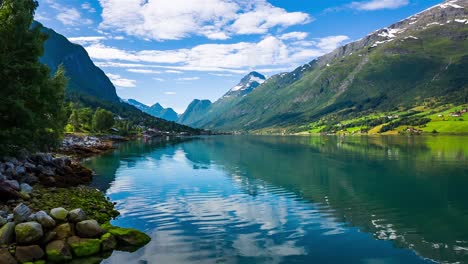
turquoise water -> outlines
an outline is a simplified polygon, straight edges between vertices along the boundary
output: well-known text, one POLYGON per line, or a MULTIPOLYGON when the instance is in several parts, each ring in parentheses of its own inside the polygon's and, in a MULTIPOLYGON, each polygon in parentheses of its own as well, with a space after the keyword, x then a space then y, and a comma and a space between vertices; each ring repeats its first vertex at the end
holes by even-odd
POLYGON ((468 137, 318 137, 224 136, 169 142, 154 141, 150 142, 137 141, 126 143, 113 153, 90 159, 86 164, 97 172, 93 185, 103 190, 116 203, 121 216, 112 223, 122 226, 137 228, 146 232, 153 238, 150 244, 134 253, 116 252, 102 263, 430 263, 434 262, 455 263, 468 263, 468 137))

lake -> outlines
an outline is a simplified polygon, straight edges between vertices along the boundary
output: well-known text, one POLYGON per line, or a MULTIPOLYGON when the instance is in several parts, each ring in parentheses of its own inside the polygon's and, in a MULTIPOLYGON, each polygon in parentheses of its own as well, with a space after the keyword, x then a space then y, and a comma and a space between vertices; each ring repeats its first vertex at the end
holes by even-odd
POLYGON ((102 190, 114 201, 121 214, 113 223, 120 226, 138 228, 153 238, 147 246, 133 253, 115 252, 102 263, 373 263, 468 263, 468 137, 446 136, 332 137, 216 136, 171 141, 157 140, 146 142, 140 140, 124 143, 114 152, 87 160, 84 164, 97 172, 93 185, 102 190))

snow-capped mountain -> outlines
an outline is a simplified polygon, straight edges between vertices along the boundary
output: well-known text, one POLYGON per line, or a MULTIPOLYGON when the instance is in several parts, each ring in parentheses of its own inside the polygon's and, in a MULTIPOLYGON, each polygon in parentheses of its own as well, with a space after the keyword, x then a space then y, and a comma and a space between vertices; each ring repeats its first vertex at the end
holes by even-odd
POLYGON ((230 98, 235 97, 244 96, 248 94, 263 83, 265 82, 266 78, 265 76, 257 72, 253 71, 254 72, 251 72, 242 79, 241 79, 240 83, 235 86, 228 91, 222 98, 230 98))

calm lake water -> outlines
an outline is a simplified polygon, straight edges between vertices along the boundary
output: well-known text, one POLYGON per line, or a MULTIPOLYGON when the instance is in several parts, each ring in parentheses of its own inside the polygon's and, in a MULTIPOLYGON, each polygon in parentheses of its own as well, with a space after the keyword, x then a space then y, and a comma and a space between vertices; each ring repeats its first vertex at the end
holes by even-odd
POLYGON ((169 142, 154 141, 147 143, 140 141, 125 143, 115 152, 88 160, 86 164, 97 172, 93 185, 104 191, 115 202, 122 215, 112 223, 120 226, 137 228, 149 234, 153 239, 147 246, 133 253, 116 252, 102 263, 374 263, 468 263, 468 137, 285 137, 263 136, 222 136, 169 142))

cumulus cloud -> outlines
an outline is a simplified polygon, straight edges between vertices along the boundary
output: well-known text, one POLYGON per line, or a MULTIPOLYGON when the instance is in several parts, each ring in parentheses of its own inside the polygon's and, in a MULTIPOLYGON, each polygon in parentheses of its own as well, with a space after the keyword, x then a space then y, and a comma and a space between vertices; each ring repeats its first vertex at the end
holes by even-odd
POLYGON ((136 86, 136 81, 134 80, 124 78, 119 75, 115 74, 110 74, 108 73, 107 75, 112 82, 116 87, 129 88, 137 87, 136 86))
POLYGON ((235 0, 148 0, 144 1, 118 0, 99 0, 103 10, 101 28, 120 31, 143 39, 162 40, 174 40, 181 39, 195 35, 202 36, 210 39, 225 40, 234 35, 251 34, 263 34, 276 27, 283 28, 295 25, 308 23, 313 20, 308 14, 301 12, 289 12, 284 9, 273 6, 265 0, 253 0, 249 1, 235 0))
POLYGON ((244 73, 248 69, 265 67, 274 72, 276 68, 289 69, 331 51, 349 39, 347 36, 332 36, 318 39, 304 40, 295 42, 285 41, 273 36, 268 36, 257 42, 241 42, 229 44, 204 44, 185 49, 163 50, 143 50, 139 51, 123 50, 101 44, 91 44, 85 48, 99 67, 124 67, 130 69, 143 68, 147 71, 150 67, 166 69, 166 72, 173 73, 180 71, 195 71, 237 73, 244 73))
POLYGON ((384 9, 395 9, 409 4, 409 0, 369 0, 371 1, 357 2, 352 2, 349 6, 349 7, 360 10, 370 11, 384 9))
POLYGON ((308 33, 304 32, 292 32, 284 34, 279 37, 282 40, 289 40, 293 39, 298 40, 303 40, 308 37, 308 33))

